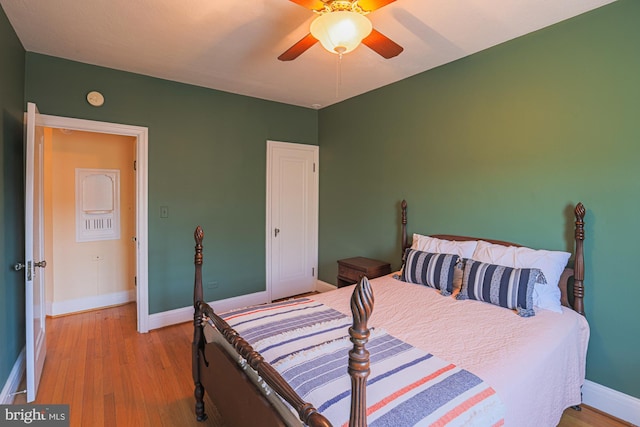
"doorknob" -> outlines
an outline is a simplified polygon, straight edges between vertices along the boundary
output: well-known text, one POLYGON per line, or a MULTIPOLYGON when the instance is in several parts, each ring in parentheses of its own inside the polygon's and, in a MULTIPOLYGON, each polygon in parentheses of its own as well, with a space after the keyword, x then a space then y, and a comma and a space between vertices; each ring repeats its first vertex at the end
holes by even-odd
MULTIPOLYGON (((25 264, 19 262, 15 264, 14 265, 14 269, 15 271, 19 271, 25 268, 26 267, 25 264)), ((34 263, 34 266, 37 267, 45 268, 47 264, 46 260, 42 260, 44 261, 34 263)))
POLYGON ((277 237, 280 232, 280 229, 279 228, 275 228, 274 233, 274 237, 277 237))

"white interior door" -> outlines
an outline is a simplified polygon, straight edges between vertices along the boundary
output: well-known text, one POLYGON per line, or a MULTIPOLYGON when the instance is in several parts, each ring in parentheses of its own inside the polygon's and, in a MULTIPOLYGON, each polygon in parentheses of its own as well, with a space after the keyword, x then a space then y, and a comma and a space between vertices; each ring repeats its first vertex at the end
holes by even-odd
POLYGON ((43 222, 43 173, 43 150, 44 128, 36 125, 36 120, 39 113, 35 104, 28 103, 26 123, 25 156, 25 299, 26 325, 26 358, 27 402, 33 402, 36 397, 46 355, 45 312, 44 273, 42 269, 47 265, 44 259, 43 222))
POLYGON ((315 290, 317 273, 318 217, 318 158, 319 148, 316 146, 268 141, 267 147, 267 289, 272 300, 309 292, 315 290))

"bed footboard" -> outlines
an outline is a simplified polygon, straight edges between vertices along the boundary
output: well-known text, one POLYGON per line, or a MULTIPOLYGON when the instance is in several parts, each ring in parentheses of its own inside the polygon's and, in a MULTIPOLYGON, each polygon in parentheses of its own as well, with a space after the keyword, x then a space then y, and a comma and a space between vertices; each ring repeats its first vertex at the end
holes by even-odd
MULTIPOLYGON (((246 362, 271 389, 289 403, 297 412, 302 422, 309 426, 318 427, 331 425, 326 418, 319 414, 316 408, 309 403, 302 400, 298 395, 271 365, 265 361, 261 355, 253 349, 251 345, 227 324, 225 320, 218 316, 209 305, 201 301, 196 304, 196 312, 201 318, 200 329, 203 321, 210 322, 231 346, 246 362)), ((202 402, 198 402, 198 383, 196 383, 196 414, 202 402)), ((206 368, 209 363, 206 359, 204 351, 201 355, 195 356, 204 358, 200 363, 204 362, 206 368)), ((236 411, 250 411, 254 408, 242 408, 239 403, 236 411)), ((232 375, 228 371, 226 375, 232 375)))
MULTIPOLYGON (((195 241, 194 326, 194 337, 192 345, 192 371, 194 383, 195 409, 197 421, 208 419, 204 409, 205 389, 216 404, 221 414, 230 425, 247 425, 247 416, 259 420, 260 425, 291 425, 283 415, 278 408, 262 395, 263 383, 293 407, 304 424, 314 427, 332 426, 330 422, 312 405, 301 398, 272 366, 242 337, 204 301, 202 286, 202 243, 204 235, 202 228, 198 226, 194 234, 195 241), (203 328, 206 321, 222 336, 220 343, 207 343, 203 328), (245 373, 238 363, 238 355, 257 373, 257 381, 245 373)), ((350 427, 366 426, 366 381, 369 374, 369 353, 365 347, 370 334, 367 323, 373 309, 374 298, 368 279, 364 276, 355 288, 351 298, 351 308, 353 316, 353 326, 348 330, 354 348, 349 352, 348 370, 352 383, 352 393, 350 427)))

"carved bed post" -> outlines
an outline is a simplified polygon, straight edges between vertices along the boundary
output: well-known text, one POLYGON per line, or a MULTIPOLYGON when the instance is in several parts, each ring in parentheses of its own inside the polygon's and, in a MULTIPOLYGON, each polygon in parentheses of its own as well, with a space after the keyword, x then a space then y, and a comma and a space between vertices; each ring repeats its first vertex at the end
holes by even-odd
POLYGON ((195 401, 195 411, 197 421, 203 421, 208 418, 204 411, 204 388, 200 381, 200 365, 199 360, 200 356, 200 352, 204 344, 204 340, 202 328, 202 312, 199 304, 203 299, 202 276, 202 265, 203 259, 202 248, 202 243, 204 235, 202 228, 199 225, 194 232, 195 244, 195 255, 194 259, 195 269, 194 292, 193 298, 194 306, 194 335, 192 345, 192 374, 195 387, 194 391, 195 401))
POLYGON ((402 248, 401 249, 402 254, 401 265, 404 265, 405 257, 405 251, 408 246, 407 241, 408 243, 408 238, 406 229, 407 221, 407 204, 406 200, 402 200, 401 205, 401 244, 402 248))
POLYGON ((355 288, 351 298, 351 309, 353 316, 353 325, 349 330, 350 338, 353 344, 353 348, 349 353, 349 357, 348 372, 351 378, 352 386, 350 420, 349 427, 363 427, 367 425, 366 404, 366 380, 370 372, 369 352, 364 348, 367 342, 370 334, 367 324, 372 312, 374 303, 374 299, 370 284, 366 277, 363 276, 355 288))
POLYGON ((575 251, 574 274, 574 287, 573 289, 574 301, 573 305, 575 310, 579 313, 583 315, 585 314, 583 301, 584 293, 584 263, 583 242, 585 237, 584 226, 584 217, 586 213, 586 210, 582 203, 578 203, 575 208, 575 251))
POLYGON ((201 226, 197 226, 197 227, 194 233, 194 238, 196 243, 195 248, 195 254, 194 259, 195 269, 194 292, 194 308, 196 307, 196 303, 203 300, 202 277, 203 251, 203 247, 202 242, 203 242, 204 234, 201 226))

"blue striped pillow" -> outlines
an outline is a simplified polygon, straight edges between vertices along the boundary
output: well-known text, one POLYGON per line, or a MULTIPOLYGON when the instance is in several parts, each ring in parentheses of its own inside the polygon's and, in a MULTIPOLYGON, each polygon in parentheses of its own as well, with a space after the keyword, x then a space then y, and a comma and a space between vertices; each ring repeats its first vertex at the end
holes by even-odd
POLYGON ((407 249, 405 257, 405 264, 402 273, 402 280, 406 282, 425 285, 440 290, 442 295, 446 296, 451 295, 453 288, 454 269, 461 258, 457 255, 451 254, 440 254, 420 251, 413 249, 407 249))
POLYGON ((465 260, 462 288, 457 298, 462 300, 467 299, 479 300, 503 307, 517 310, 518 315, 525 317, 534 316, 533 301, 534 283, 547 283, 540 269, 534 268, 514 268, 480 262, 472 260, 465 260))

